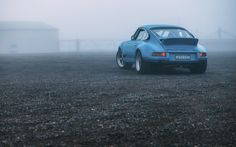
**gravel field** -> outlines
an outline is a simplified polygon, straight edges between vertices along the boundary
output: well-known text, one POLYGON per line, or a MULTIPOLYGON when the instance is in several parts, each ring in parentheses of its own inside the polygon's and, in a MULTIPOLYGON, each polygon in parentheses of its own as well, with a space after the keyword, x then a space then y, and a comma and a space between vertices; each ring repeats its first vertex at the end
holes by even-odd
POLYGON ((216 52, 209 52, 209 67, 205 74, 191 74, 188 70, 182 69, 144 75, 139 75, 133 70, 122 70, 117 68, 114 58, 114 54, 103 53, 51 54, 5 55, 0 55, 0 146, 160 146, 165 146, 169 145, 178 146, 236 146, 236 53, 216 52))

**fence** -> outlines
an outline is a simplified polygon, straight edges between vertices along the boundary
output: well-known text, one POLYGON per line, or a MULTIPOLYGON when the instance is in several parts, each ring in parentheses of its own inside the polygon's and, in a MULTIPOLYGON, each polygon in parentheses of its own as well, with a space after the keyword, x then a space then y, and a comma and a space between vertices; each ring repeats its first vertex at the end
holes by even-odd
POLYGON ((119 45, 122 41, 120 40, 78 40, 74 39, 76 40, 60 40, 60 45, 59 43, 60 51, 63 52, 70 52, 87 51, 110 51, 112 52, 117 50, 119 45))

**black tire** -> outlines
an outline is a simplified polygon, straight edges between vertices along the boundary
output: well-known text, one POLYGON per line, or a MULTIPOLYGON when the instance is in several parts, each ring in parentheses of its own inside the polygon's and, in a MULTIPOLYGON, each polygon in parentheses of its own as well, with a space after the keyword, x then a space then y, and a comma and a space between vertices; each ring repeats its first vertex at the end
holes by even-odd
POLYGON ((207 66, 207 62, 203 62, 201 63, 200 63, 191 67, 190 69, 191 73, 202 74, 206 72, 207 66))
POLYGON ((132 68, 132 64, 130 64, 124 61, 123 55, 121 49, 119 49, 116 55, 116 62, 118 67, 122 69, 131 69, 132 68))
POLYGON ((135 59, 135 69, 137 73, 142 74, 148 73, 150 68, 149 69, 149 64, 143 60, 142 55, 139 50, 136 54, 135 59))

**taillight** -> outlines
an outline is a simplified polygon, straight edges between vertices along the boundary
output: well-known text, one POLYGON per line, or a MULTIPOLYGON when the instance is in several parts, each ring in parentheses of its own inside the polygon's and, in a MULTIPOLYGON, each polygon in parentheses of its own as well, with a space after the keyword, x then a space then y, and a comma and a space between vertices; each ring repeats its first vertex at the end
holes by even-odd
POLYGON ((204 52, 200 52, 200 57, 206 57, 207 55, 208 54, 204 52))
POLYGON ((152 55, 153 56, 166 57, 166 52, 153 52, 152 55))

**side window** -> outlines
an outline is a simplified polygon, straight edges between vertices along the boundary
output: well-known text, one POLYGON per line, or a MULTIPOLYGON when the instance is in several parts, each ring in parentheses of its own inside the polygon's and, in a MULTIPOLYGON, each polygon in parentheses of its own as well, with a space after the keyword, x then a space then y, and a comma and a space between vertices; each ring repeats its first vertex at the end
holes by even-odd
POLYGON ((147 40, 148 38, 149 37, 147 32, 145 30, 144 33, 142 40, 147 40))
POLYGON ((137 40, 146 40, 148 37, 148 33, 144 30, 140 30, 138 35, 136 39, 137 40))
POLYGON ((144 30, 141 30, 138 35, 136 39, 137 40, 142 40, 143 37, 145 32, 144 30))

